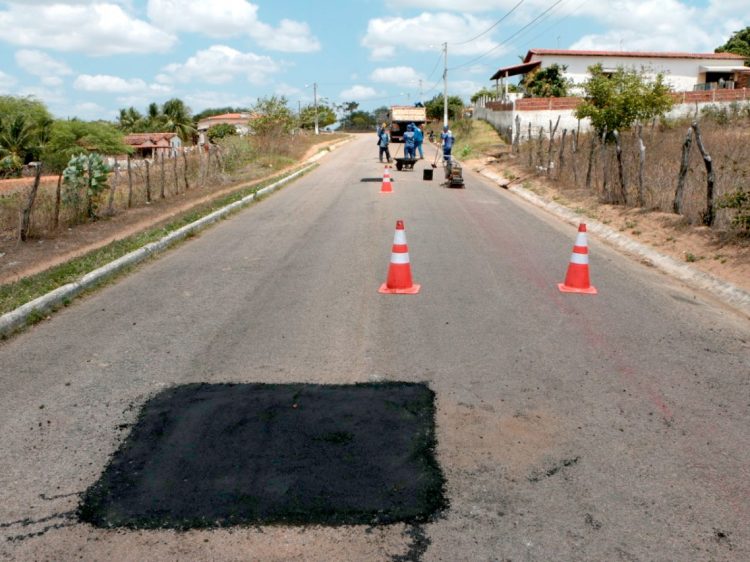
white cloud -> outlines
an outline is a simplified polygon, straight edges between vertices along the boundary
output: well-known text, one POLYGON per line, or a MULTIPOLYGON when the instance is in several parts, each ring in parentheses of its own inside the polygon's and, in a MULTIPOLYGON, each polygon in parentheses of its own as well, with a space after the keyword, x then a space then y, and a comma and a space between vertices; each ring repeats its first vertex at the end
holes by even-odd
POLYGON ((16 78, 3 72, 4 71, 0 70, 0 94, 6 94, 10 93, 10 90, 17 82, 16 78))
POLYGON ((416 85, 422 76, 412 67, 404 66, 396 66, 394 67, 389 67, 377 68, 371 73, 370 78, 373 82, 384 83, 391 83, 405 86, 416 85))
POLYGON ((613 4, 590 2, 583 6, 581 12, 599 22, 601 31, 580 37, 569 48, 576 49, 642 51, 711 52, 729 36, 731 26, 739 21, 736 17, 742 7, 747 8, 747 0, 730 0, 720 3, 713 0, 705 7, 690 6, 680 0, 621 0, 613 4))
POLYGON ((286 19, 281 20, 280 25, 276 28, 258 20, 258 6, 244 0, 225 0, 221 2, 200 0, 149 0, 147 11, 149 19, 164 29, 176 32, 182 31, 198 33, 217 38, 226 38, 244 34, 250 36, 266 49, 287 52, 312 52, 320 50, 320 43, 312 33, 307 23, 286 19))
POLYGON ((150 53, 167 51, 176 43, 176 37, 129 15, 118 4, 101 2, 93 3, 67 3, 57 2, 32 4, 10 3, 7 10, 0 12, 0 35, 5 41, 16 45, 65 51, 81 52, 96 56, 129 53, 150 53))
POLYGON ((222 84, 231 82, 238 78, 243 78, 254 84, 263 84, 268 81, 269 77, 281 70, 282 65, 269 57, 257 55, 253 53, 243 53, 230 47, 222 45, 213 45, 207 49, 200 51, 181 64, 177 63, 166 66, 156 80, 163 82, 202 82, 214 84, 222 84))
MULTIPOLYGON (((371 19, 368 23, 367 33, 360 43, 371 50, 371 59, 381 60, 393 57, 396 53, 405 50, 428 52, 433 51, 437 53, 441 51, 443 42, 459 43, 486 30, 494 22, 469 15, 458 15, 446 13, 423 13, 413 18, 389 17, 371 19)), ((489 33, 472 42, 449 47, 449 54, 470 55, 483 53, 497 46, 489 33)), ((504 50, 498 49, 496 54, 502 54, 504 50)))
POLYGON ((74 89, 90 92, 121 93, 127 93, 138 92, 147 89, 147 84, 141 79, 131 79, 127 80, 119 77, 107 75, 92 75, 82 74, 74 81, 74 89))
POLYGON ((43 85, 53 87, 62 85, 63 81, 61 77, 72 74, 72 70, 64 63, 55 59, 42 51, 32 50, 21 50, 16 52, 15 57, 18 66, 22 68, 28 73, 37 76, 41 79, 43 85))
POLYGON ((382 96, 373 88, 368 86, 357 85, 342 91, 339 95, 340 99, 351 100, 365 100, 382 96))
MULTIPOLYGON (((486 12, 491 11, 506 12, 513 8, 518 2, 518 0, 464 0, 457 2, 454 0, 388 0, 386 3, 390 8, 402 10, 409 7, 422 9, 467 12, 486 12)), ((551 2, 548 0, 531 0, 526 3, 533 5, 544 5, 548 7, 551 2)))
POLYGON ((255 106, 256 98, 245 95, 239 95, 231 92, 221 91, 202 91, 186 94, 183 98, 192 109, 195 114, 207 108, 214 107, 242 107, 249 108, 255 106))
POLYGON ((73 113, 77 118, 90 120, 104 118, 115 118, 116 112, 112 110, 108 110, 100 105, 92 102, 84 102, 75 105, 73 108, 73 113))
POLYGON ((274 90, 276 94, 288 97, 299 97, 304 92, 299 88, 285 83, 281 83, 276 86, 274 90))

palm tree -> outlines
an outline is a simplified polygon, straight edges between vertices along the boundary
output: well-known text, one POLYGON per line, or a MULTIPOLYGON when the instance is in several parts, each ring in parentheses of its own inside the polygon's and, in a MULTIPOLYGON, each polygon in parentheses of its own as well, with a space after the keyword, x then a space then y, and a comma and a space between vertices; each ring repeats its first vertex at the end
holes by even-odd
POLYGON ((176 133, 183 141, 187 141, 196 131, 190 110, 181 99, 174 98, 165 102, 162 107, 162 124, 165 131, 176 133))
POLYGON ((118 123, 119 128, 128 133, 136 132, 143 128, 144 122, 143 124, 144 119, 143 115, 132 106, 126 110, 127 109, 120 109, 120 113, 118 123))
POLYGON ((24 164, 26 155, 39 145, 38 144, 33 124, 28 121, 24 115, 20 114, 13 117, 8 123, 0 123, 0 156, 2 156, 2 160, 0 160, 0 167, 5 174, 11 176, 15 176, 19 175, 24 164))

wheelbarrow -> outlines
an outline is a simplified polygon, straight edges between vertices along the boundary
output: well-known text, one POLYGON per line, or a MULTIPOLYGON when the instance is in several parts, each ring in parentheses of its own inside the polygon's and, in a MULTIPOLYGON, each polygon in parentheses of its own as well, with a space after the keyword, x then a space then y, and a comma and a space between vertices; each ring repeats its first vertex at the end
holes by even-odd
POLYGON ((396 168, 398 171, 407 170, 413 170, 414 166, 418 159, 412 158, 408 158, 398 157, 394 159, 396 163, 396 168))

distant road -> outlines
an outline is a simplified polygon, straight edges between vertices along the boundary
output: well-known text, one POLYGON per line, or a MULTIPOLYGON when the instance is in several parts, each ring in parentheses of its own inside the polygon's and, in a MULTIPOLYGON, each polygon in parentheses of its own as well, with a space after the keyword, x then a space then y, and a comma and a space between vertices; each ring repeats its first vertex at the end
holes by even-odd
POLYGON ((750 560, 750 328, 747 322, 702 296, 590 239, 591 276, 597 296, 561 294, 556 285, 563 280, 577 232, 465 169, 466 190, 441 188, 439 168, 433 182, 422 181, 422 169, 432 161, 431 147, 415 172, 393 172, 393 195, 379 194, 382 172, 373 135, 363 135, 325 158, 314 172, 5 343, 0 341, 0 559, 225 560, 750 560), (277 527, 180 533, 95 530, 74 520, 77 496, 97 479, 147 398, 167 386, 190 382, 282 382, 351 383, 380 380, 425 381, 437 394, 438 459, 446 476, 451 507, 444 517, 420 527, 277 527), (382 295, 376 290, 386 279, 396 219, 404 219, 414 281, 423 285, 419 295, 382 295))

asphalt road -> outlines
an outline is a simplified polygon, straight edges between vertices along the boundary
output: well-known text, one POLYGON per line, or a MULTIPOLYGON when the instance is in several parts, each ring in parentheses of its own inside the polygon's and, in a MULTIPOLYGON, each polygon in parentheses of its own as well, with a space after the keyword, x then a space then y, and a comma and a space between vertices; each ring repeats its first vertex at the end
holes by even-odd
POLYGON ((314 172, 9 341, 0 344, 0 560, 90 560, 750 560, 750 323, 735 313, 590 239, 591 281, 600 290, 597 296, 561 294, 556 286, 564 277, 576 232, 467 170, 465 190, 452 190, 422 179, 421 164, 414 173, 394 171, 394 194, 379 194, 382 172, 372 135, 360 138, 328 156, 314 172), (437 456, 445 474, 451 507, 440 519, 420 527, 269 527, 187 532, 100 530, 76 522, 73 513, 80 494, 97 479, 147 398, 165 387, 186 382, 280 382, 348 383, 377 380, 427 382, 437 395, 437 456), (423 286, 419 295, 381 295, 377 288, 385 281, 396 219, 404 219, 414 281, 423 286))

